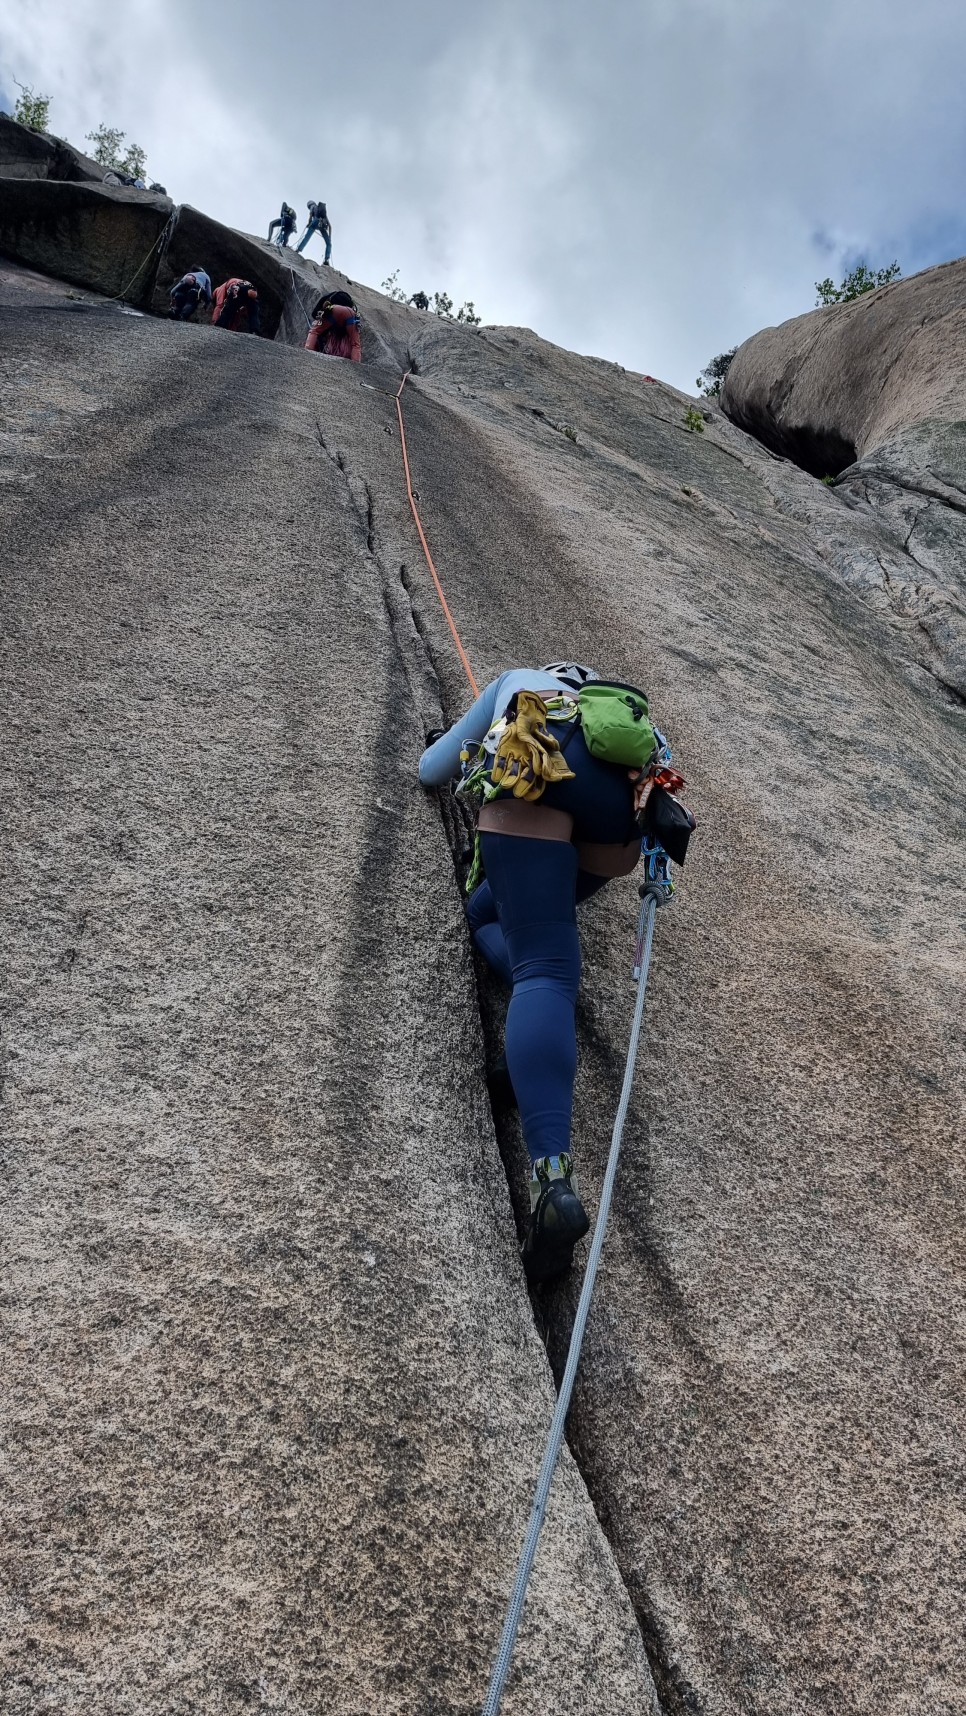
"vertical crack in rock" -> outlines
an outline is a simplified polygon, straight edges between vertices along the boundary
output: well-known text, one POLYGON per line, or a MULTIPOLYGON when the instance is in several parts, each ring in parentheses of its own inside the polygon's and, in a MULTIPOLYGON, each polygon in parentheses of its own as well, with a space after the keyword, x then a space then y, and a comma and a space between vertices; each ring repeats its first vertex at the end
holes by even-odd
MULTIPOLYGON (((350 471, 345 454, 328 448, 317 423, 318 442, 344 478, 358 520, 367 553, 378 576, 390 629, 417 711, 433 705, 444 720, 449 718, 427 628, 420 616, 414 588, 405 562, 400 564, 398 577, 391 576, 377 544, 374 498, 369 484, 350 471)), ((593 1451, 582 1448, 579 1435, 566 1434, 566 1442, 628 1598, 655 1686, 654 1716, 665 1716, 669 1710, 693 1713, 699 1709, 692 1687, 675 1683, 660 1617, 651 1612, 622 1569, 606 1503, 595 1484, 593 1451)), ((475 821, 469 808, 450 793, 437 794, 444 831, 461 895, 475 835, 475 821)), ((518 1129, 494 1112, 494 1130, 520 1234, 529 1209, 518 1129)), ((541 1316, 541 1303, 530 1294, 535 1327, 544 1345, 558 1389, 574 1314, 541 1316)), ((477 1000, 485 1042, 490 1053, 502 1034, 502 1011, 482 986, 477 967, 477 1000)), ((592 1040, 595 1048, 619 1074, 618 1056, 596 1031, 585 1007, 578 1005, 580 1030, 592 1040)), ((366 891, 366 913, 372 893, 366 891)))

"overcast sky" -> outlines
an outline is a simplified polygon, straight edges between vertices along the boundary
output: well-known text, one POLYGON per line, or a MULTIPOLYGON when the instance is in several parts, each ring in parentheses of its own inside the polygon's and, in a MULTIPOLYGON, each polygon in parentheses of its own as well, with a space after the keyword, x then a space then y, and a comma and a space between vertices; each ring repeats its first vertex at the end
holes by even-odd
POLYGON ((813 307, 815 279, 841 274, 862 256, 874 267, 898 258, 905 274, 966 252, 966 103, 963 98, 966 9, 944 0, 633 0, 521 0, 465 7, 436 0, 309 6, 301 0, 238 0, 234 7, 183 0, 126 0, 109 23, 103 0, 7 0, 0 28, 0 106, 14 108, 14 77, 51 96, 50 129, 77 144, 101 121, 121 128, 148 152, 148 169, 175 197, 243 230, 265 233, 284 196, 304 216, 307 198, 326 200, 334 230, 333 264, 376 288, 397 267, 402 285, 473 299, 487 322, 522 324, 567 347, 615 359, 690 390, 706 360, 761 328, 813 307))

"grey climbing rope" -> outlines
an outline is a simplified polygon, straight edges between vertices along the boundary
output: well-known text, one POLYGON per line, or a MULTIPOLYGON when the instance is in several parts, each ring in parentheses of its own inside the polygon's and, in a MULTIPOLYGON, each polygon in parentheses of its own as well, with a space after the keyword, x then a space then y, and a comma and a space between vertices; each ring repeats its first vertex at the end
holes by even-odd
POLYGON ((482 1716, 497 1716, 510 1666, 529 1579, 563 1437, 609 1213, 625 1121, 629 1106, 642 1023, 656 909, 667 897, 667 890, 659 883, 645 886, 638 923, 633 975, 638 989, 621 1093, 614 1125, 596 1224, 571 1337, 568 1356, 536 1488, 530 1518, 482 1716))

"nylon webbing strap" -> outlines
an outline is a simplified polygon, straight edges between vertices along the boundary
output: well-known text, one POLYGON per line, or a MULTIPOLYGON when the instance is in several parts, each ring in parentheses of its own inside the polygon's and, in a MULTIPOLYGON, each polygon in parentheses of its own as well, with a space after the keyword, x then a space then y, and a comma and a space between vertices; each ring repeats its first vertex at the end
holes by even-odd
POLYGON ((516 1641, 520 1619, 562 1441, 608 1219, 623 1132, 631 1094, 643 1016, 656 910, 664 891, 649 890, 643 898, 638 923, 634 974, 637 981, 637 997, 622 1085, 594 1234, 574 1323, 567 1360, 536 1489, 529 1522, 482 1716, 497 1716, 516 1641))

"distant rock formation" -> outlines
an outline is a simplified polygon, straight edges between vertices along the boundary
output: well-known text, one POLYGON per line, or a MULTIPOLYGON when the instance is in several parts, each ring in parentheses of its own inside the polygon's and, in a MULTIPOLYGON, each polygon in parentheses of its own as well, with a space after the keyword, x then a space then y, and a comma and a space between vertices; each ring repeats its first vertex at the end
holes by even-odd
POLYGON ((840 305, 819 309, 757 334, 738 349, 722 390, 721 405, 731 420, 817 477, 835 476, 837 493, 847 502, 870 511, 917 567, 916 575, 896 581, 889 566, 872 567, 866 558, 842 566, 843 575, 922 625, 934 645, 933 668, 955 693, 966 698, 966 259, 938 266, 840 305))

